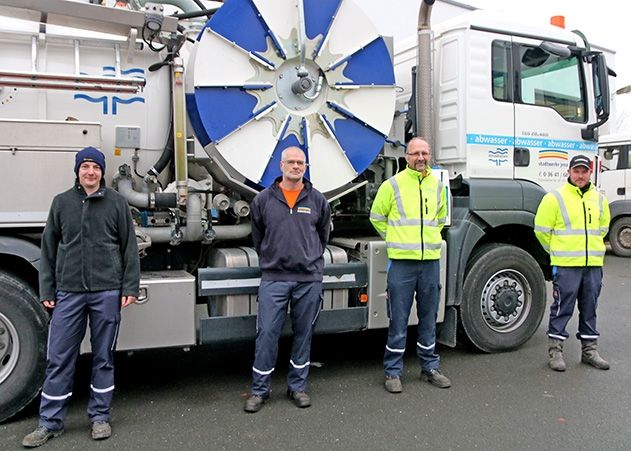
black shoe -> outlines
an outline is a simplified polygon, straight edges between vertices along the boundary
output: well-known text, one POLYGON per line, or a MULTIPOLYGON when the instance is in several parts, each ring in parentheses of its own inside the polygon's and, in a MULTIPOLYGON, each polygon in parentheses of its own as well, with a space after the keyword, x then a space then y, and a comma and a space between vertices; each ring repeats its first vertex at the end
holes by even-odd
POLYGON ((304 391, 291 391, 289 388, 287 391, 287 395, 294 403, 297 407, 302 408, 306 408, 311 406, 310 396, 304 391))
POLYGON ((63 428, 59 430, 51 430, 43 426, 38 426, 35 430, 24 437, 22 444, 24 447, 31 448, 38 447, 46 443, 50 439, 58 436, 64 433, 64 429, 63 428))
POLYGON ((421 377, 426 380, 433 385, 440 388, 450 388, 451 384, 450 380, 437 369, 431 369, 433 370, 423 371, 421 377))
POLYGON ((112 432, 109 422, 105 421, 96 421, 91 424, 91 436, 93 440, 101 440, 109 438, 111 436, 112 432))
POLYGON ((265 401, 269 396, 269 394, 264 395, 250 394, 246 400, 244 406, 244 411, 250 413, 255 413, 259 411, 262 407, 265 401))
POLYGON ((401 393, 402 391, 402 384, 400 378, 396 376, 389 376, 385 375, 385 381, 384 385, 386 390, 390 393, 396 394, 397 393, 401 393))

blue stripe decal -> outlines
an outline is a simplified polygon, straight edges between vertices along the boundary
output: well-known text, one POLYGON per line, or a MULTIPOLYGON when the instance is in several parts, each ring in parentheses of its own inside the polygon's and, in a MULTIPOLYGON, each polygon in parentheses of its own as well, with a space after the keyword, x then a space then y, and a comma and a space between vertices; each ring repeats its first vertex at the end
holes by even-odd
POLYGON ((395 82, 393 67, 390 54, 383 38, 379 37, 362 49, 356 52, 348 58, 347 63, 343 71, 344 76, 359 85, 384 85, 393 86, 395 82))
POLYGON ((474 134, 467 134, 467 144, 492 145, 524 147, 546 149, 555 149, 561 151, 567 151, 571 150, 578 151, 597 151, 597 143, 589 141, 559 140, 544 138, 531 138, 519 137, 515 138, 511 136, 474 134))
POLYGON ((266 168, 261 178, 260 184, 265 187, 272 185, 276 178, 281 175, 280 166, 282 151, 288 147, 294 146, 302 148, 297 138, 294 134, 290 134, 281 140, 279 140, 274 150, 266 168))
POLYGON ((107 106, 108 100, 107 96, 98 97, 94 97, 84 94, 75 94, 74 97, 75 100, 78 99, 86 100, 92 103, 102 103, 102 111, 104 115, 108 114, 108 108, 107 106))
MULTIPOLYGON (((121 74, 124 75, 128 75, 134 73, 143 74, 144 76, 145 70, 141 68, 132 68, 125 70, 121 70, 121 74)), ((103 72, 108 72, 106 71, 115 72, 115 67, 113 66, 103 66, 102 68, 103 72)))
POLYGON ((303 0, 305 17, 305 28, 306 34, 309 39, 314 39, 316 36, 321 35, 326 36, 333 21, 333 19, 341 3, 341 0, 303 0))
POLYGON ((141 97, 134 97, 127 99, 123 99, 119 97, 115 96, 113 96, 112 101, 112 115, 116 115, 117 113, 117 106, 119 103, 124 104, 129 104, 138 102, 139 103, 145 103, 145 99, 141 97))

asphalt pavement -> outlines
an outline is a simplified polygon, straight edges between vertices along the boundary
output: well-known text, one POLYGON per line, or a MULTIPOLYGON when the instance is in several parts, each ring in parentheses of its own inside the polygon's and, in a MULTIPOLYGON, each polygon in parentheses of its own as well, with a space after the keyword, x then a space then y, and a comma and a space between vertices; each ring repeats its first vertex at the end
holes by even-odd
MULTIPOLYGON (((441 347, 442 369, 452 380, 453 388, 440 390, 420 380, 412 336, 406 354, 403 394, 393 395, 383 390, 382 357, 386 331, 377 331, 314 337, 310 382, 313 407, 299 410, 284 395, 289 342, 282 342, 272 396, 258 414, 246 414, 241 409, 248 390, 254 343, 246 343, 179 350, 159 350, 117 355, 117 381, 113 411, 113 438, 99 443, 89 439, 86 412, 89 381, 89 358, 81 357, 65 434, 44 445, 42 449, 61 450, 81 449, 118 450, 287 450, 291 449, 330 450, 631 450, 631 361, 628 350, 631 339, 631 260, 608 255, 599 310, 600 350, 613 366, 610 371, 600 371, 580 363, 580 343, 572 338, 566 345, 567 372, 558 374, 546 368, 546 318, 536 335, 517 351, 491 355, 476 352, 461 345, 454 349, 441 347)), ((0 426, 0 450, 21 449, 20 441, 37 423, 37 404, 0 426)), ((568 329, 573 334, 576 330, 576 317, 568 329)))

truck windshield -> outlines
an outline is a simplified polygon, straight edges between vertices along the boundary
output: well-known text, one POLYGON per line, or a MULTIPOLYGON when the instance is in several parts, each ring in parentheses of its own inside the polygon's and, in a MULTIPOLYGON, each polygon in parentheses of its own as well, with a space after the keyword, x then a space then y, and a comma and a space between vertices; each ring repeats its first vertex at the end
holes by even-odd
POLYGON ((580 66, 578 58, 574 55, 564 58, 553 55, 537 47, 520 46, 519 51, 520 61, 519 76, 521 101, 526 104, 539 105, 553 108, 566 120, 572 122, 586 122, 585 96, 580 73, 580 66))

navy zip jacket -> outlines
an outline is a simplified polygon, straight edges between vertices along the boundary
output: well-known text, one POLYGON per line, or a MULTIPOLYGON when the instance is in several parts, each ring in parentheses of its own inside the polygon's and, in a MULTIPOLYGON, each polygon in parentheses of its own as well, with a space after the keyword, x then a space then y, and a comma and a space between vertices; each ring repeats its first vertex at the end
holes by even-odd
POLYGON ((280 177, 275 180, 274 184, 261 192, 255 197, 251 204, 252 234, 254 245, 259 255, 259 264, 262 274, 262 280, 307 282, 323 280, 324 261, 323 254, 330 234, 330 207, 325 197, 313 187, 309 181, 303 179, 304 186, 293 208, 289 207, 278 184, 283 179, 280 177))
POLYGON ((99 190, 88 196, 78 181, 73 188, 56 196, 53 201, 42 239, 41 258, 39 271, 40 293, 40 300, 55 300, 55 290, 74 292, 88 292, 121 289, 121 296, 138 296, 140 272, 138 251, 132 218, 126 199, 113 189, 107 188, 102 184, 99 190))

